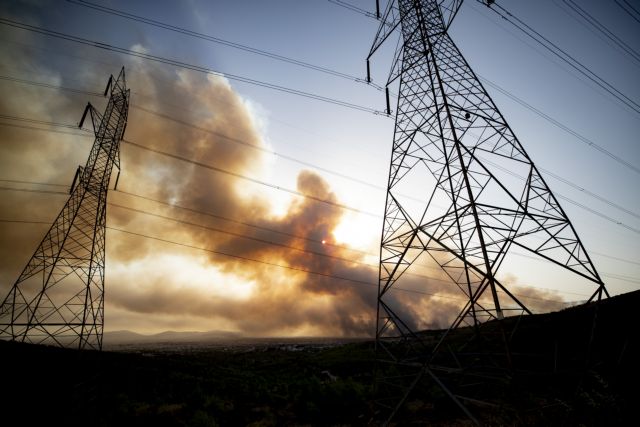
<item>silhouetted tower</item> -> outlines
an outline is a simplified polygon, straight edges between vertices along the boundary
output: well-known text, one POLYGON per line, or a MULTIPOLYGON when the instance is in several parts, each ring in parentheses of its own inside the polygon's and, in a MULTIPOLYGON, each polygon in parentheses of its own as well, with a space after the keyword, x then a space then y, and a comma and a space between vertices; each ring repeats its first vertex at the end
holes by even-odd
MULTIPOLYGON (((590 300, 609 294, 567 216, 502 115, 448 34, 448 29, 463 0, 390 0, 383 14, 380 26, 367 61, 397 28, 401 30, 401 39, 395 53, 387 87, 399 78, 399 91, 381 244, 376 342, 377 357, 381 365, 395 365, 389 376, 377 378, 383 395, 380 403, 394 413, 423 376, 439 381, 430 364, 441 345, 427 344, 419 330, 425 327, 414 323, 415 315, 409 316, 408 311, 427 313, 437 307, 420 307, 390 291, 395 287, 415 287, 419 261, 438 264, 442 277, 458 288, 462 298, 467 300, 449 330, 462 325, 476 326, 488 320, 503 318, 506 310, 515 310, 515 314, 531 312, 497 277, 498 269, 513 245, 553 263, 592 283, 594 290, 590 300)), ((444 390, 460 405, 459 400, 443 386, 444 390)))
POLYGON ((0 336, 23 342, 50 344, 66 347, 101 349, 104 318, 105 244, 107 192, 110 183, 113 166, 120 168, 120 154, 119 147, 125 131, 129 104, 129 91, 126 87, 124 66, 116 80, 110 77, 104 95, 110 94, 108 103, 102 116, 89 102, 78 127, 82 127, 88 112, 91 119, 95 135, 95 140, 85 166, 79 166, 70 189, 70 197, 8 294, 0 307, 0 336))

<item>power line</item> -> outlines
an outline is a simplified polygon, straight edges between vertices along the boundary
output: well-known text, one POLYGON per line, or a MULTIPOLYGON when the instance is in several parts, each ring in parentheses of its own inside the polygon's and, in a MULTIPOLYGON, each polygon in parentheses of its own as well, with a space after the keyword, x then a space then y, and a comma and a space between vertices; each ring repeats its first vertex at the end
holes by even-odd
POLYGON ((293 162, 325 172, 339 177, 344 178, 375 189, 383 190, 384 188, 378 185, 335 171, 286 155, 277 152, 258 145, 252 144, 244 140, 229 136, 220 132, 214 131, 174 117, 133 104, 132 107, 145 112, 156 116, 202 132, 217 136, 234 143, 240 144, 265 153, 293 162))
POLYGON ((577 139, 592 148, 609 157, 624 166, 635 172, 640 174, 640 168, 613 153, 572 129, 535 107, 495 83, 484 77, 479 76, 481 80, 498 91, 546 120, 555 126, 575 137, 577 139))
MULTIPOLYGON (((640 214, 636 213, 617 204, 576 184, 571 181, 560 176, 548 170, 543 168, 538 168, 547 175, 548 175, 572 187, 577 190, 586 194, 606 204, 630 215, 640 219, 640 214)), ((562 196, 566 201, 574 202, 564 196, 562 196)))
MULTIPOLYGON (((262 243, 281 247, 315 255, 374 268, 379 266, 355 260, 295 247, 255 237, 240 233, 236 233, 221 229, 161 215, 144 210, 129 207, 109 202, 109 205, 139 213, 191 226, 198 227, 221 233, 262 243)), ((118 191, 118 192, 167 205, 174 208, 184 209, 193 212, 227 220, 234 221, 224 217, 207 213, 200 211, 183 207, 132 193, 118 191)), ((454 282, 437 278, 432 276, 409 272, 405 274, 449 284, 454 284, 454 282)), ((0 179, 0 181, 17 182, 43 185, 41 183, 29 181, 7 180, 0 179)), ((536 297, 514 294, 516 296, 547 301, 560 302, 536 297)), ((243 223, 243 224, 273 232, 280 233, 279 231, 263 227, 259 227, 249 224, 243 223)), ((0 187, 0 190, 4 189, 18 191, 32 191, 27 189, 16 189, 0 187)), ((547 290, 557 292, 559 290, 529 286, 530 288, 547 290)), ((283 233, 296 238, 308 240, 314 240, 299 236, 285 233, 283 233)), ((437 267, 421 266, 428 268, 441 271, 437 267)), ((356 251, 368 255, 375 255, 360 251, 356 251)), ((61 184, 50 184, 48 185, 61 186, 61 184)), ((63 192, 54 192, 58 194, 67 194, 63 192)), ((532 258, 523 254, 518 254, 522 256, 532 258)), ((337 246, 342 249, 349 249, 343 247, 337 246)), ((315 241, 318 243, 325 244, 320 241, 315 241)))
MULTIPOLYGON (((543 118, 555 126, 568 133, 587 145, 635 172, 640 174, 640 168, 623 159, 586 137, 550 116, 539 109, 533 106, 497 84, 482 76, 478 75, 478 76, 482 81, 531 111, 543 118)), ((333 3, 335 1, 328 0, 333 3)))
MULTIPOLYGON (((195 129, 222 137, 232 142, 238 143, 278 157, 326 172, 379 190, 384 190, 383 187, 340 173, 319 166, 312 163, 302 161, 293 157, 280 154, 276 152, 247 142, 236 138, 230 137, 221 133, 209 130, 187 122, 141 107, 133 105, 133 107, 165 119, 170 120, 195 129)), ((599 200, 613 207, 637 218, 640 218, 640 214, 636 213, 625 208, 576 184, 571 181, 543 168, 538 168, 543 172, 583 193, 599 200)), ((416 201, 421 201, 421 199, 405 195, 405 197, 416 201)), ((607 217, 607 219, 617 224, 622 224, 617 220, 607 217)), ((565 200, 575 204, 576 202, 562 195, 565 200)), ((519 178, 524 179, 523 177, 518 176, 519 178)))
MULTIPOLYGON (((555 194, 557 198, 564 200, 587 211, 608 221, 625 228, 636 233, 640 234, 640 230, 626 224, 618 220, 604 214, 583 204, 576 201, 556 192, 555 194)), ((528 179, 506 168, 486 159, 479 158, 483 162, 488 164, 514 177, 524 181, 528 179)), ((613 202, 609 202, 607 201, 610 205, 614 205, 613 202)), ((636 215, 630 211, 633 215, 636 215)))
POLYGON ((29 31, 56 38, 131 56, 180 68, 194 71, 238 81, 298 96, 348 108, 378 115, 387 115, 386 113, 372 108, 363 106, 345 101, 274 84, 229 73, 225 73, 209 68, 197 65, 191 64, 168 58, 149 54, 94 41, 79 37, 11 20, 4 18, 0 18, 0 24, 29 31))
POLYGON ((200 39, 224 45, 230 47, 284 62, 349 80, 370 85, 379 90, 384 90, 380 86, 369 83, 364 79, 326 67, 316 65, 289 57, 238 43, 201 33, 191 30, 141 16, 133 14, 117 9, 107 7, 83 0, 67 0, 68 2, 120 17, 178 33, 200 39))
MULTIPOLYGON (((121 193, 130 196, 157 203, 173 208, 184 210, 194 213, 209 216, 213 218, 231 222, 250 227, 278 234, 282 234, 286 236, 308 241, 319 244, 335 247, 342 250, 346 250, 360 253, 364 255, 377 256, 377 254, 370 253, 365 251, 332 244, 328 242, 323 243, 323 241, 285 232, 278 230, 232 219, 227 217, 198 210, 156 199, 141 195, 120 190, 114 190, 118 193, 121 193)), ((640 263, 633 261, 607 255, 592 251, 591 253, 624 262, 639 265, 640 263)), ((441 270, 440 268, 432 267, 424 265, 419 266, 436 270, 441 270)), ((531 258, 538 259, 527 255, 518 253, 519 255, 531 258)), ((553 289, 536 287, 534 288, 557 291, 553 289)), ((344 259, 345 261, 354 262, 352 259, 344 259)), ((432 279, 441 280, 428 276, 423 276, 432 279)), ((376 265, 366 264, 373 267, 379 267, 376 265)), ((174 220, 169 217, 163 218, 174 220)), ((540 259, 542 262, 547 260, 540 259)), ((149 211, 143 211, 145 214, 149 211)))
MULTIPOLYGON (((371 212, 365 211, 342 204, 323 199, 294 190, 285 188, 250 177, 199 162, 177 155, 169 153, 146 146, 124 139, 123 141, 133 146, 159 154, 165 156, 193 164, 197 166, 233 176, 238 178, 247 180, 262 185, 319 202, 328 204, 339 208, 348 210, 374 217, 380 216, 371 212)), ((632 227, 624 223, 565 196, 558 194, 557 196, 585 210, 606 220, 636 233, 640 234, 640 230, 632 227)))
MULTIPOLYGON (((114 227, 106 226, 107 229, 116 231, 135 236, 197 250, 203 251, 227 257, 243 260, 295 271, 302 272, 322 277, 330 278, 371 286, 378 287, 377 283, 370 282, 358 279, 335 275, 297 267, 270 262, 262 260, 210 249, 165 239, 114 227)), ((466 301, 465 298, 444 295, 409 289, 397 287, 395 289, 400 291, 454 300, 466 301)), ((9 223, 20 223, 51 224, 41 221, 32 221, 16 220, 0 219, 0 222, 9 223)))
POLYGON ((640 15, 640 11, 633 6, 628 0, 622 0, 629 8, 635 12, 635 13, 640 15))
MULTIPOLYGON (((210 165, 207 165, 184 157, 148 147, 126 139, 122 141, 133 146, 172 158, 193 164, 197 166, 233 176, 237 178, 244 179, 262 185, 319 202, 329 204, 344 209, 374 217, 380 216, 372 212, 365 211, 346 205, 320 198, 253 178, 210 165)), ((601 212, 561 194, 556 193, 557 197, 562 199, 582 209, 608 221, 634 232, 640 234, 639 230, 621 221, 604 214, 601 212)), ((631 211, 577 185, 571 181, 545 170, 545 172, 567 184, 593 197, 627 213, 636 217, 640 216, 636 213, 631 211)), ((62 124, 12 116, 4 115, 5 118, 45 124, 55 126, 71 127, 73 125, 62 124)), ((525 180, 525 178, 493 162, 483 159, 483 161, 521 180, 525 180)), ((261 148, 234 138, 227 139, 255 148, 261 149, 261 148)), ((197 126, 175 119, 183 124, 198 128, 197 126)), ((143 110, 151 113, 155 112, 138 107, 143 110)), ((349 176, 339 174, 347 179, 351 179, 349 176)), ((316 167, 314 164, 306 163, 312 167, 316 167)), ((222 133, 218 136, 224 136, 222 133)))
MULTIPOLYGON (((378 266, 352 259, 340 257, 282 244, 268 240, 256 238, 245 234, 231 232, 221 229, 157 214, 144 210, 129 207, 113 203, 109 203, 110 205, 147 215, 188 225, 203 228, 222 233, 263 243, 282 247, 311 254, 362 265, 374 268, 378 266)), ((325 245, 322 241, 312 239, 248 223, 242 222, 225 217, 177 205, 140 195, 118 190, 116 192, 122 193, 130 196, 166 205, 173 208, 176 208, 225 220, 267 231, 286 235, 290 237, 307 240, 317 243, 325 245)), ((67 195, 67 192, 10 188, 0 186, 0 190, 19 191, 60 194, 67 195)), ((25 183, 38 185, 64 186, 61 184, 49 184, 30 181, 12 180, 0 179, 0 181, 6 182, 25 183)), ((610 273, 604 273, 603 276, 614 278, 620 280, 636 283, 635 280, 626 276, 610 273)), ((415 273, 406 273, 411 275, 450 284, 454 284, 452 282, 434 277, 415 273)), ((366 255, 376 255, 362 251, 326 243, 327 245, 351 251, 359 252, 366 255)), ((546 260, 520 253, 514 252, 516 255, 544 262, 546 260)), ((553 289, 531 286, 527 286, 531 288, 546 290, 557 292, 564 292, 553 289)), ((616 258, 621 261, 633 263, 633 261, 616 258)), ((421 266, 423 267, 440 270, 438 268, 427 266, 421 266)), ((524 295, 513 294, 517 296, 522 296, 524 295)))
MULTIPOLYGON (((596 74, 588 67, 577 60, 572 56, 521 20, 515 16, 496 2, 492 2, 497 7, 488 7, 495 13, 503 19, 511 24, 543 47, 557 57, 566 63, 572 68, 625 105, 640 115, 640 104, 637 103, 596 74), (503 12, 496 10, 501 9, 503 12)), ((482 0, 476 0, 479 2, 486 5, 482 0)))
MULTIPOLYGON (((359 209, 329 200, 318 197, 295 190, 286 188, 244 175, 221 168, 200 162, 181 156, 146 146, 124 138, 122 141, 132 146, 151 152, 171 158, 192 164, 196 166, 211 170, 262 185, 311 200, 358 213, 374 217, 380 217, 377 214, 359 209)), ((70 125, 36 120, 6 115, 0 118, 8 118, 30 122, 39 123, 55 126, 70 127, 77 128, 70 125)))
POLYGON ((43 183, 39 182, 22 180, 4 179, 0 179, 0 182, 16 183, 21 184, 27 184, 44 186, 63 187, 68 187, 68 185, 51 183, 43 183))
POLYGON ((71 132, 53 129, 47 129, 33 126, 23 125, 8 123, 0 122, 0 126, 12 127, 17 128, 31 130, 40 131, 50 133, 55 133, 75 136, 86 137, 91 137, 91 135, 84 134, 76 132, 71 132))
MULTIPOLYGON (((203 211, 137 194, 121 190, 112 190, 118 193, 167 206, 171 208, 183 210, 194 213, 211 217, 217 219, 273 233, 280 234, 290 237, 340 249, 360 253, 364 255, 377 256, 377 254, 371 253, 358 249, 331 243, 325 241, 324 243, 320 240, 294 234, 284 231, 266 227, 203 211)), ((6 179, 0 179, 0 182, 4 182, 59 187, 69 187, 64 184, 45 183, 32 181, 6 179)), ((622 258, 594 251, 589 252, 593 254, 618 261, 635 265, 640 265, 640 262, 622 258)), ((26 191, 37 192, 29 189, 17 189, 5 187, 0 187, 2 189, 17 191, 26 191)), ((51 192, 49 193, 66 195, 69 193, 63 192, 51 192)), ((538 288, 542 290, 548 288, 538 288)), ((518 254, 523 256, 525 254, 518 254)))
POLYGON ((635 20, 639 23, 640 23, 640 12, 633 7, 627 0, 623 0, 624 4, 624 5, 618 0, 614 0, 617 5, 626 13, 635 20))
POLYGON ((374 217, 380 217, 377 214, 359 209, 329 200, 318 197, 295 190, 286 188, 234 172, 200 162, 181 156, 156 149, 125 139, 122 141, 132 146, 158 154, 164 156, 185 162, 190 164, 217 172, 225 174, 261 185, 285 192, 311 200, 333 206, 339 208, 374 217))
POLYGON ((60 194, 69 196, 68 192, 59 191, 55 190, 51 190, 31 189, 20 188, 2 187, 0 185, 0 190, 9 191, 31 192, 36 193, 37 193, 60 194))
MULTIPOLYGON (((614 279, 628 282, 638 284, 640 284, 640 280, 627 276, 617 274, 613 273, 609 273, 603 272, 602 275, 603 277, 614 278, 614 279)), ((523 253, 517 252, 511 252, 515 255, 522 257, 527 258, 541 262, 549 263, 552 261, 543 258, 531 256, 523 253)))
POLYGON ((331 3, 342 7, 370 18, 377 19, 377 15, 373 13, 341 0, 327 0, 331 3))
MULTIPOLYGON (((353 259, 341 257, 329 254, 293 246, 255 237, 244 234, 209 226, 158 214, 145 210, 130 207, 113 203, 108 203, 109 205, 141 214, 150 216, 194 227, 202 228, 219 233, 270 245, 284 248, 313 255, 350 263, 356 264, 377 269, 378 265, 364 262, 353 259)), ((453 284, 451 281, 415 273, 405 272, 406 274, 431 280, 449 284, 453 284)), ((323 245, 326 243, 319 242, 323 245)), ((433 269, 441 270, 436 268, 433 269)))
MULTIPOLYGON (((360 284, 377 287, 377 283, 331 274, 319 272, 312 270, 275 263, 216 250, 201 247, 152 236, 119 228, 107 226, 106 228, 112 230, 135 236, 197 250, 208 252, 214 254, 267 265, 290 270, 302 272, 318 276, 346 281, 360 284)), ((406 292, 453 300, 466 301, 468 300, 465 298, 426 292, 399 287, 394 287, 395 290, 406 292)), ((0 222, 11 223, 23 223, 48 224, 50 223, 39 221, 32 221, 16 220, 0 219, 0 222)), ((537 297, 522 295, 517 295, 521 297, 550 302, 565 304, 570 304, 571 302, 552 300, 537 297)))
MULTIPOLYGON (((182 161, 207 169, 232 176, 240 179, 247 180, 251 182, 285 192, 311 200, 358 213, 374 217, 380 216, 372 212, 365 211, 349 206, 318 197, 295 190, 283 187, 254 178, 211 165, 206 164, 181 156, 146 146, 127 139, 123 139, 124 142, 132 146, 151 152, 171 158, 182 161)), ((72 125, 41 121, 33 119, 22 118, 14 116, 5 116, 5 118, 12 118, 12 119, 45 124, 53 126, 72 127, 72 125)))
POLYGON ((640 262, 621 258, 597 252, 591 251, 592 254, 595 254, 605 258, 613 259, 614 260, 631 264, 638 265, 640 266, 640 262))
MULTIPOLYGON (((282 234, 299 239, 307 240, 316 243, 336 247, 340 249, 358 252, 365 255, 376 256, 376 254, 369 253, 365 251, 354 249, 328 243, 322 241, 288 233, 273 229, 235 220, 230 218, 201 211, 170 203, 140 195, 119 190, 115 191, 121 193, 131 196, 158 203, 174 208, 176 208, 228 221, 274 233, 282 234)), ((206 226, 156 214, 145 210, 136 209, 120 205, 109 203, 113 205, 140 213, 193 226, 211 229, 211 230, 240 237, 285 247, 296 250, 313 254, 337 259, 342 261, 360 264, 371 267, 377 268, 379 266, 357 261, 352 259, 342 258, 307 250, 279 244, 274 242, 261 239, 256 239, 245 234, 229 232, 221 229, 206 226)), ((451 282, 429 276, 412 273, 408 274, 448 283, 451 282)), ((423 265, 419 266, 440 271, 442 269, 423 265)), ((524 257, 535 259, 540 259, 515 252, 514 253, 524 257)), ((625 262, 634 263, 633 261, 607 256, 625 262)), ((557 291, 553 289, 529 286, 533 288, 557 291)), ((608 273, 610 278, 613 273, 608 273)), ((540 261, 548 261, 541 258, 540 261)))
MULTIPOLYGON (((278 234, 319 244, 323 244, 321 240, 320 240, 298 235, 284 231, 274 229, 227 217, 209 212, 199 210, 153 198, 121 190, 114 190, 114 192, 149 201, 167 206, 172 208, 207 216, 212 218, 230 222, 256 229, 278 234)), ((335 247, 342 250, 346 250, 360 253, 366 255, 377 256, 372 254, 365 251, 334 244, 325 241, 324 245, 335 247)))
MULTIPOLYGON (((169 120, 194 129, 221 137, 229 141, 236 143, 300 164, 380 190, 384 190, 383 187, 307 162, 268 149, 203 127, 133 104, 132 107, 164 119, 169 120)), ((544 113, 487 79, 481 78, 488 84, 517 102, 535 112, 552 123, 570 132, 596 149, 639 173, 639 169, 608 151, 569 129, 544 113)), ((632 216, 640 218, 638 214, 598 195, 548 170, 540 168, 546 174, 582 192, 632 216)), ((75 126, 5 115, 0 115, 0 118, 6 118, 21 121, 76 129, 75 126)), ((574 201, 564 196, 560 196, 570 203, 575 204, 609 221, 635 231, 632 227, 627 226, 619 221, 595 212, 589 208, 574 201)), ((24 79, 15 79, 9 76, 0 76, 0 78, 25 84, 34 84, 38 86, 45 86, 49 88, 59 88, 53 85, 44 85, 24 79)), ((80 89, 60 88, 80 92, 80 89)), ((404 196, 413 200, 419 200, 410 196, 404 196)), ((90 94, 92 92, 83 92, 90 94)))
POLYGON ((597 19, 590 14, 579 5, 572 0, 562 0, 564 4, 570 8, 573 12, 579 16, 599 33, 603 35, 621 49, 635 61, 640 62, 640 54, 618 37, 597 19))
MULTIPOLYGON (((113 190, 114 192, 167 206, 171 208, 183 210, 189 212, 207 216, 216 219, 225 221, 260 230, 283 235, 289 237, 336 248, 371 256, 377 255, 365 251, 336 244, 320 240, 294 234, 246 222, 220 215, 195 209, 161 200, 137 194, 121 190, 113 190)), ((60 187, 68 187, 67 185, 61 184, 44 183, 40 182, 8 179, 0 179, 1 182, 60 187)), ((18 188, 0 187, 0 190, 36 192, 46 192, 54 194, 59 194, 68 195, 68 192, 56 191, 39 191, 28 189, 18 188)), ((115 204, 114 205, 128 209, 133 209, 115 204)))
MULTIPOLYGON (((107 204, 120 208, 132 211, 138 213, 172 221, 186 225, 202 228, 221 233, 262 243, 285 248, 341 261, 357 264, 373 268, 377 268, 379 266, 356 260, 345 258, 306 249, 300 248, 250 236, 245 234, 232 232, 221 229, 161 215, 144 210, 130 207, 110 202, 107 204)), ((164 204, 169 206, 223 219, 230 220, 224 217, 203 212, 171 204, 143 196, 125 192, 116 191, 132 196, 164 204)), ((430 276, 410 272, 405 274, 449 284, 454 284, 453 282, 430 276)), ((65 192, 53 191, 46 191, 0 187, 0 190, 6 190, 34 192, 46 192, 67 195, 65 192)), ((25 183, 41 185, 63 186, 60 184, 47 184, 30 181, 10 180, 0 179, 0 181, 25 183)), ((273 232, 280 233, 279 231, 263 227, 242 223, 243 224, 273 232)), ((513 295, 546 301, 559 302, 559 301, 545 299, 515 294, 513 295)), ((308 240, 315 240, 287 233, 282 233, 296 238, 308 240)), ((557 290, 537 287, 533 286, 528 286, 537 289, 546 289, 551 291, 558 292, 557 290)), ((436 270, 441 270, 434 267, 422 266, 436 270)), ((350 249, 335 245, 330 245, 343 249, 350 249)), ((375 255, 360 251, 356 251, 368 255, 375 255)), ((318 243, 325 244, 321 241, 314 241, 318 243)))
MULTIPOLYGON (((164 119, 172 121, 197 130, 218 136, 230 141, 294 162, 307 166, 377 189, 384 190, 383 187, 307 162, 247 142, 179 119, 148 109, 132 103, 132 107, 164 119)), ((640 169, 631 164, 562 124, 495 83, 483 77, 480 77, 485 83, 562 129, 572 134, 585 143, 640 174, 640 169)), ((0 80, 6 80, 31 85, 64 90, 96 96, 103 96, 99 93, 48 84, 44 84, 39 82, 0 75, 0 80)), ((621 206, 607 200, 547 170, 540 169, 546 173, 563 182, 610 205, 631 215, 638 217, 638 215, 621 206)), ((71 125, 47 122, 21 118, 14 116, 5 116, 11 119, 58 126, 76 128, 71 125)))
POLYGON ((67 124, 55 122, 50 122, 41 120, 22 117, 14 116, 10 115, 0 114, 0 119, 6 119, 18 121, 35 124, 40 124, 49 126, 62 127, 77 130, 79 126, 67 124))
MULTIPOLYGON (((310 254, 318 256, 361 265, 376 268, 379 266, 356 260, 345 258, 329 254, 306 249, 255 237, 240 233, 235 232, 228 230, 196 223, 189 221, 179 219, 158 214, 145 210, 131 207, 109 202, 108 204, 112 206, 133 212, 158 218, 194 227, 202 228, 211 231, 257 242, 310 254)), ((432 277, 421 276, 429 279, 440 280, 432 277)))
POLYGON ((3 75, 0 76, 0 80, 4 80, 14 82, 31 85, 54 89, 58 89, 71 92, 93 96, 103 97, 102 93, 72 88, 40 82, 38 82, 3 75))
MULTIPOLYGON (((182 220, 153 213, 148 211, 129 207, 112 203, 108 204, 138 213, 155 217, 195 227, 203 228, 209 230, 241 238, 281 247, 309 254, 361 265, 373 268, 378 268, 378 265, 371 264, 351 259, 345 258, 310 250, 296 247, 258 238, 244 234, 231 232, 230 231, 182 220)), ((445 280, 430 276, 415 273, 405 272, 406 274, 431 280, 449 284, 455 284, 449 280, 445 280)), ((554 301, 535 297, 531 298, 549 301, 554 301)), ((531 288, 542 289, 536 287, 530 286, 531 288)), ((525 295, 513 294, 517 296, 523 296, 525 295)), ((577 294, 587 296, 589 295, 577 294)))
MULTIPOLYGON (((375 189, 384 190, 384 187, 332 170, 271 150, 261 146, 255 145, 239 139, 190 123, 159 112, 148 109, 136 104, 131 103, 130 106, 141 111, 163 118, 203 132, 219 136, 227 140, 241 144, 286 160, 290 161, 322 171, 330 174, 357 182, 375 189)), ((42 83, 35 81, 15 78, 11 76, 4 76, 0 75, 0 80, 6 80, 23 84, 45 87, 55 89, 67 90, 93 96, 102 97, 104 96, 100 93, 42 83)), ((183 110, 183 108, 163 100, 159 101, 164 105, 168 105, 183 110)), ((298 129, 304 130, 293 125, 271 118, 273 120, 298 129)), ((144 97, 149 95, 138 92, 131 92, 144 97)), ((410 196, 405 197, 416 200, 410 196)))

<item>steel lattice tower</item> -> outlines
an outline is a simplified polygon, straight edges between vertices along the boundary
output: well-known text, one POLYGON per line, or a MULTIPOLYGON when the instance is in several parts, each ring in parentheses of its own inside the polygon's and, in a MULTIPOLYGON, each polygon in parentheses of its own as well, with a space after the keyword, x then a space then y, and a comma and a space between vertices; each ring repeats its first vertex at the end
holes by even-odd
POLYGON ((70 197, 8 294, 0 307, 0 336, 23 342, 50 344, 67 347, 101 349, 104 319, 105 245, 107 193, 113 166, 120 168, 120 154, 119 147, 125 131, 129 104, 129 91, 126 87, 124 66, 116 80, 110 77, 104 95, 110 94, 108 103, 102 116, 90 103, 86 107, 80 123, 80 128, 89 112, 95 135, 95 140, 85 166, 79 166, 70 189, 70 197))
POLYGON ((491 319, 503 319, 506 310, 530 314, 530 310, 497 277, 498 270, 513 245, 553 263, 584 279, 595 288, 589 301, 608 296, 606 288, 563 209, 502 115, 448 34, 448 29, 463 0, 390 0, 382 16, 381 23, 367 61, 397 28, 402 37, 395 54, 387 86, 399 79, 399 92, 381 243, 376 340, 376 352, 379 365, 389 366, 386 376, 378 374, 378 387, 383 393, 379 403, 394 413, 422 377, 430 377, 464 409, 463 405, 435 375, 432 363, 443 341, 433 345, 406 314, 407 310, 390 291, 412 279, 408 274, 419 260, 437 264, 441 273, 467 300, 449 330, 468 325, 473 328, 491 319), (416 188, 421 194, 414 198, 416 188))

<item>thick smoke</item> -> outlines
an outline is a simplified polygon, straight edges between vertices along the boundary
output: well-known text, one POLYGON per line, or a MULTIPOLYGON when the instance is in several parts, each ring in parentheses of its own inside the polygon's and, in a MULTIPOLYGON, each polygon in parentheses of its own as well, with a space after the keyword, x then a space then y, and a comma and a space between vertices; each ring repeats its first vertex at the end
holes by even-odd
MULTIPOLYGON (((226 79, 126 60, 127 84, 132 90, 128 128, 121 150, 122 172, 117 191, 109 193, 105 301, 107 330, 130 329, 155 333, 167 329, 232 330, 248 335, 322 335, 371 336, 375 329, 377 267, 368 264, 362 253, 334 244, 332 234, 345 215, 328 183, 314 171, 300 170, 291 186, 307 197, 292 196, 283 213, 276 216, 271 195, 275 190, 254 181, 266 181, 271 165, 252 103, 238 95, 226 79), (139 145, 192 160, 187 162, 142 149, 139 145), (230 174, 199 166, 195 162, 234 173, 230 174)), ((0 127, 0 162, 1 178, 69 184, 78 164, 85 164, 92 138, 4 125, 0 127)), ((407 278, 405 291, 392 291, 388 303, 402 308, 407 323, 416 328, 445 327, 462 307, 459 291, 443 281, 440 273, 429 272, 429 278, 418 275, 407 278), (426 288, 430 294, 409 292, 426 288)), ((1 113, 54 122, 74 123, 82 111, 87 95, 2 81, 1 113)), ((0 292, 4 296, 47 229, 47 224, 30 225, 0 222, 0 292)), ((90 64, 70 78, 48 69, 41 58, 22 53, 14 46, 2 47, 3 58, 13 57, 10 67, 4 60, 0 65, 3 75, 17 75, 66 87, 105 78, 103 65, 90 64)), ((4 191, 0 204, 0 218, 52 222, 67 198, 63 195, 4 191)), ((65 187, 17 185, 13 187, 66 191, 65 187)), ((116 74, 120 70, 111 57, 110 73, 116 74)), ((100 111, 105 100, 91 98, 100 111)))

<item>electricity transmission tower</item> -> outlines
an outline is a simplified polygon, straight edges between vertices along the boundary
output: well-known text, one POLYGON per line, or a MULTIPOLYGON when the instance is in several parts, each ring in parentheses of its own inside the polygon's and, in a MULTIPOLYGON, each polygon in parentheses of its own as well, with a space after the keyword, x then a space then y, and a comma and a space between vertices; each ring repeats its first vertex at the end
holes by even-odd
POLYGON ((129 104, 129 91, 126 87, 124 66, 117 79, 110 77, 104 95, 110 94, 108 103, 102 116, 89 102, 78 127, 82 126, 88 113, 94 129, 95 139, 85 166, 79 166, 70 189, 70 197, 8 294, 0 307, 0 336, 23 342, 48 344, 83 349, 101 349, 104 319, 105 246, 107 192, 113 167, 120 169, 120 154, 119 147, 125 131, 129 104))
POLYGON ((448 29, 463 0, 390 0, 381 18, 381 22, 367 61, 397 28, 402 32, 387 83, 387 109, 390 114, 388 86, 399 79, 399 90, 380 253, 376 349, 378 364, 377 382, 381 405, 393 416, 423 378, 430 378, 470 416, 460 396, 441 381, 442 376, 479 366, 482 352, 503 355, 482 366, 491 366, 493 376, 501 365, 508 369, 512 362, 502 320, 506 314, 532 313, 497 277, 498 270, 513 246, 551 263, 592 284, 595 289, 589 301, 608 296, 605 286, 563 209, 489 95, 448 34, 448 29), (394 287, 415 288, 419 282, 414 273, 422 269, 421 262, 437 265, 442 279, 458 290, 464 304, 448 330, 437 340, 421 331, 427 327, 416 323, 413 313, 426 314, 437 309, 438 301, 421 307, 391 291, 394 287), (453 349, 444 341, 463 325, 480 334, 481 324, 497 319, 493 335, 477 339, 481 349, 471 358, 453 349), (437 373, 436 361, 441 353, 446 353, 456 362, 444 373, 437 373), (498 351, 492 341, 504 345, 498 351))

